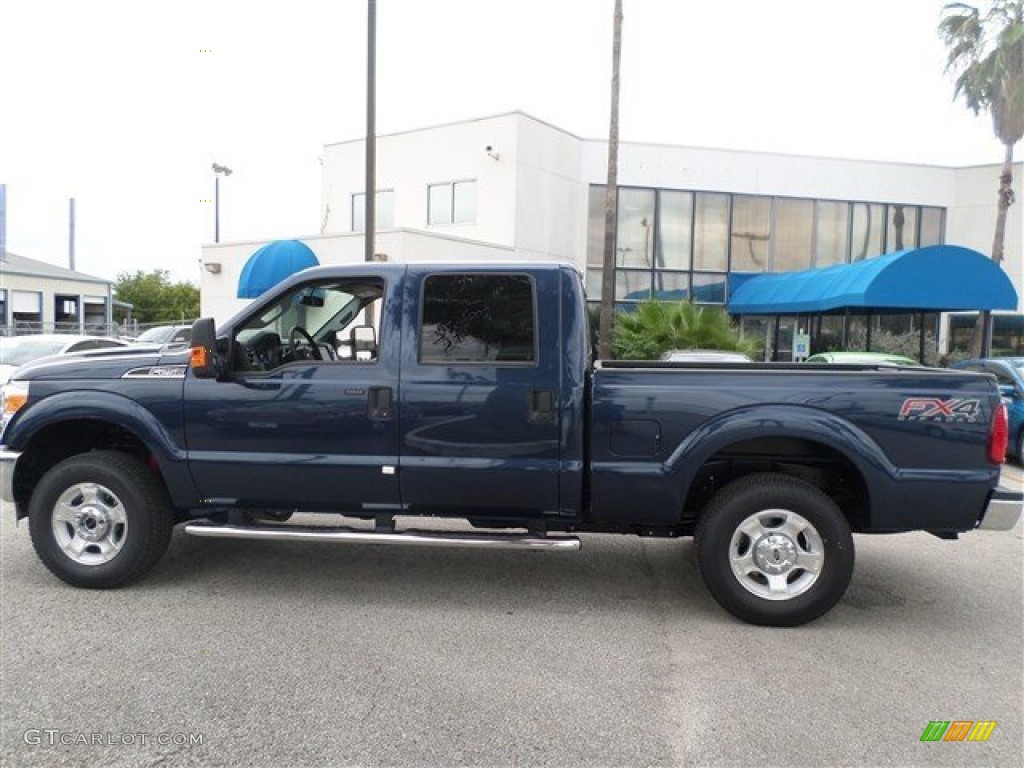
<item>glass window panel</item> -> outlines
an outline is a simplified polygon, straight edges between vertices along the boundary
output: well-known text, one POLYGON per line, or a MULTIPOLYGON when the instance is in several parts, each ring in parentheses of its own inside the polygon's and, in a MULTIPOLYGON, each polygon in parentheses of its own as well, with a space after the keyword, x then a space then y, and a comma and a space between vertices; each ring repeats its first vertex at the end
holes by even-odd
POLYGON ((818 201, 816 205, 814 266, 821 267, 845 263, 847 259, 847 253, 849 230, 849 204, 845 202, 818 201))
POLYGON ((659 193, 659 211, 658 224, 659 228, 657 266, 669 269, 691 269, 691 242, 693 211, 693 196, 691 192, 663 191, 659 193))
POLYGON ((882 244, 884 229, 884 205, 856 202, 852 204, 852 228, 851 261, 855 262, 874 257, 882 253, 882 244))
POLYGON ((385 190, 376 192, 376 208, 375 212, 376 222, 376 227, 385 229, 394 227, 394 190, 385 190))
POLYGON ((725 274, 693 274, 692 298, 695 303, 704 304, 721 304, 725 302, 725 274))
POLYGON ((458 223, 474 223, 476 218, 477 194, 477 181, 464 181, 454 183, 454 209, 453 222, 458 223))
POLYGON ((441 224, 450 223, 452 219, 452 192, 450 183, 428 186, 428 224, 441 224))
MULTIPOLYGON (((386 190, 376 192, 376 204, 375 215, 377 228, 392 228, 394 224, 394 190, 386 190)), ((365 194, 359 193, 352 196, 352 231, 357 232, 365 230, 365 194)))
POLYGON ((944 240, 943 231, 944 210, 940 208, 925 207, 921 209, 920 241, 919 244, 922 247, 933 245, 942 244, 944 240))
POLYGON ((588 299, 597 300, 601 299, 602 283, 602 270, 599 268, 587 268, 585 275, 585 288, 588 299))
POLYGON ((757 272, 766 271, 768 267, 771 231, 772 201, 770 197, 759 197, 740 195, 735 195, 733 199, 731 235, 731 270, 757 272))
POLYGON ((534 331, 534 293, 532 280, 526 275, 453 275, 429 275, 424 286, 420 340, 420 361, 425 363, 482 362, 495 364, 532 362, 535 358, 536 341, 534 331))
POLYGON ((603 263, 603 256, 604 250, 606 185, 591 185, 589 190, 588 215, 587 266, 601 267, 603 263))
POLYGON ((716 270, 725 271, 727 267, 728 234, 729 222, 729 195, 717 193, 697 193, 695 201, 694 241, 693 268, 700 270, 716 270))
POLYGON ((615 297, 616 301, 640 301, 651 298, 651 272, 644 270, 625 270, 621 269, 616 271, 616 282, 615 297))
POLYGON ((652 267, 655 190, 620 188, 618 195, 617 251, 617 265, 628 267, 652 267))
POLYGON ((917 247, 916 233, 917 229, 917 207, 908 205, 888 205, 887 210, 887 225, 886 252, 893 252, 917 247))
POLYGON ((358 232, 363 231, 365 227, 365 194, 354 194, 352 197, 352 232, 358 232))
POLYGON ((775 226, 773 236, 773 254, 772 271, 779 272, 802 270, 810 267, 812 251, 814 218, 814 201, 810 200, 777 198, 775 202, 775 226))
POLYGON ((673 301, 684 300, 689 297, 690 277, 689 273, 682 273, 657 271, 654 273, 653 292, 654 298, 666 301, 673 301))

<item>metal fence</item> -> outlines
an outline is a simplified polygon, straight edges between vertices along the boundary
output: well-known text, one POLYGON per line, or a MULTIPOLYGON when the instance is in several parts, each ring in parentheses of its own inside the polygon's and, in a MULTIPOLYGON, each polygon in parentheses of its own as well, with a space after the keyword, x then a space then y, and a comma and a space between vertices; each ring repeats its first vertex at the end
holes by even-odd
POLYGON ((191 325, 193 319, 173 322, 138 323, 133 321, 127 321, 123 323, 87 322, 80 325, 77 321, 67 322, 51 322, 17 321, 9 325, 0 325, 0 337, 7 337, 46 334, 80 334, 96 336, 133 338, 151 328, 170 325, 191 325))

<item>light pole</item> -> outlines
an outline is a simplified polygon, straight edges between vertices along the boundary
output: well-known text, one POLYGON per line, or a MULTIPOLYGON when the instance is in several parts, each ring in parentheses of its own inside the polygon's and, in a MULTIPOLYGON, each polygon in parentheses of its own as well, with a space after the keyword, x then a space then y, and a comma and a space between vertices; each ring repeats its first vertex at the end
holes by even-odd
POLYGON ((212 165, 212 169, 215 175, 215 235, 214 242, 219 244, 219 180, 221 176, 229 176, 233 171, 227 167, 214 162, 212 165))

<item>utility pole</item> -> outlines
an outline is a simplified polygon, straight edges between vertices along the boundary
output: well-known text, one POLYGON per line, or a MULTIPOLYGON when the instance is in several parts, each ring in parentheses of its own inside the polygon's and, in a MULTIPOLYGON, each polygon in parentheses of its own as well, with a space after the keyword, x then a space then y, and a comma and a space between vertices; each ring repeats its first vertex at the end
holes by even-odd
POLYGON ((376 191, 375 170, 375 101, 376 79, 376 18, 377 4, 376 0, 368 0, 367 76, 365 184, 364 259, 368 263, 374 260, 375 244, 375 195, 376 191))
POLYGON ((619 133, 618 119, 619 107, 622 11, 622 0, 615 0, 614 7, 611 94, 611 100, 605 211, 605 223, 599 331, 599 359, 609 359, 611 355, 611 345, 615 284, 617 201, 617 172, 619 133))

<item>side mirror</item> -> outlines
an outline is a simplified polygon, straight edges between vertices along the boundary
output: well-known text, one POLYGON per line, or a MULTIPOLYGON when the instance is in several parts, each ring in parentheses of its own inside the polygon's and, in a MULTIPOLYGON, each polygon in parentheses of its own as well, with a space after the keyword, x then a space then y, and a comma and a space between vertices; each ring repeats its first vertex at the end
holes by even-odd
POLYGON ((191 340, 190 366, 196 378, 216 378, 218 370, 216 348, 217 343, 215 326, 213 318, 202 318, 195 321, 192 327, 191 340))
POLYGON ((377 343, 375 330, 373 326, 369 325, 358 325, 351 329, 350 336, 354 359, 359 360, 372 360, 376 358, 377 354, 377 343))

